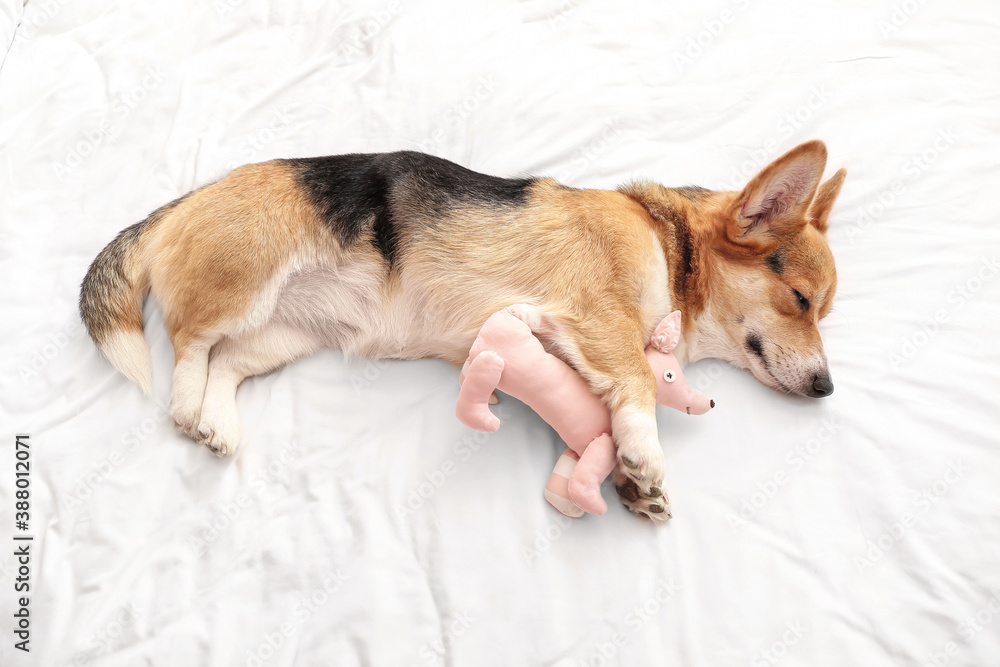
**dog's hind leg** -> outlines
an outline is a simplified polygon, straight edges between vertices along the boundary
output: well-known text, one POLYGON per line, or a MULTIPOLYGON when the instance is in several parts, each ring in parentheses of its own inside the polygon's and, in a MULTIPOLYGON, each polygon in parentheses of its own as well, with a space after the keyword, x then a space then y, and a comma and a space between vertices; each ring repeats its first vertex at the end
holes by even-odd
POLYGON ((208 374, 209 351, 213 344, 218 340, 218 336, 203 335, 195 338, 183 333, 175 333, 171 336, 175 352, 175 363, 169 412, 177 428, 189 437, 196 440, 201 408, 204 398, 208 374))
POLYGON ((307 330, 280 322, 272 321, 261 328, 237 338, 225 337, 212 349, 208 365, 208 379, 197 432, 198 441, 220 456, 232 455, 240 444, 241 432, 235 397, 238 386, 245 378, 265 373, 311 353, 323 346, 319 338, 307 330))

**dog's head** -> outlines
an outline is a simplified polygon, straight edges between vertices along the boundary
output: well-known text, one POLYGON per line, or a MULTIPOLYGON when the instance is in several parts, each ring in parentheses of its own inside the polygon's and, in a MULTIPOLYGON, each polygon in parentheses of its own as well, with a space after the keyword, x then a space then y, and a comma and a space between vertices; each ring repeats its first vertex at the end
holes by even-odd
POLYGON ((826 239, 827 219, 847 172, 842 169, 821 185, 827 154, 823 142, 813 141, 794 148, 761 171, 740 193, 730 193, 714 211, 712 255, 709 266, 707 307, 711 312, 712 332, 706 332, 719 346, 712 353, 751 371, 758 380, 771 387, 810 397, 826 397, 834 390, 817 323, 831 311, 837 280, 833 257, 826 239))

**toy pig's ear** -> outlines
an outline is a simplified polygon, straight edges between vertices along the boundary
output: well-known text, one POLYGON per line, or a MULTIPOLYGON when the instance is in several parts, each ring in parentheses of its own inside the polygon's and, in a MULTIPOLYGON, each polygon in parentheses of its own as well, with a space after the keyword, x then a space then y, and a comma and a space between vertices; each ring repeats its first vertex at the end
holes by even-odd
POLYGON ((654 348, 662 352, 667 353, 673 350, 679 342, 681 331, 681 312, 678 310, 671 313, 662 320, 657 326, 653 333, 650 343, 654 348))

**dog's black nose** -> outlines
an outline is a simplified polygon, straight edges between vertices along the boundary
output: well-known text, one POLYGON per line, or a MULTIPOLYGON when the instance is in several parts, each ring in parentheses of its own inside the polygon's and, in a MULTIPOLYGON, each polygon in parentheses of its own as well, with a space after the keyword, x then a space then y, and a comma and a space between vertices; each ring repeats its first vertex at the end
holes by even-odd
POLYGON ((831 395, 833 392, 834 388, 830 375, 823 373, 815 375, 810 395, 813 397, 825 397, 831 395))

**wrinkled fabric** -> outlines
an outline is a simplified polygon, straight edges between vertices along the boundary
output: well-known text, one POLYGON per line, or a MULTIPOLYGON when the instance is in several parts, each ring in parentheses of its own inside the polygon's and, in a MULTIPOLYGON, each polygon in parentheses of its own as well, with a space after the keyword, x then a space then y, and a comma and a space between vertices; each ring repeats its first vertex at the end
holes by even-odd
POLYGON ((1000 277, 1000 237, 994 193, 1000 174, 1000 13, 991 2, 724 2, 707 5, 648 1, 352 2, 234 0, 118 3, 1 0, 0 10, 0 286, 0 412, 0 664, 57 666, 522 665, 1000 665, 1000 277), (325 351, 242 385, 237 396, 245 441, 235 458, 223 461, 174 432, 167 413, 173 355, 157 305, 145 304, 146 332, 154 367, 154 397, 146 398, 103 360, 81 326, 76 308, 79 283, 94 256, 116 233, 165 203, 241 164, 281 157, 405 149, 424 150, 490 174, 551 176, 573 186, 612 188, 633 178, 738 190, 762 166, 800 141, 825 139, 830 167, 850 170, 828 232, 840 273, 834 310, 820 325, 837 390, 822 401, 783 396, 719 361, 700 361, 685 369, 691 385, 718 405, 704 417, 657 412, 674 519, 658 527, 625 512, 605 482, 606 516, 567 520, 546 504, 542 489, 563 446, 541 420, 511 398, 501 397, 499 432, 476 434, 454 418, 458 370, 440 361, 365 361, 325 351), (14 433, 31 435, 31 654, 14 650, 14 433))

